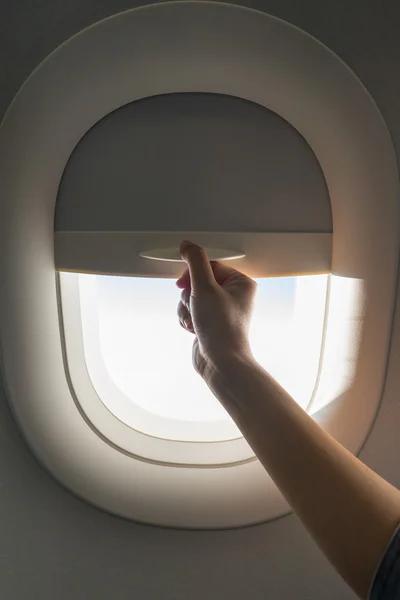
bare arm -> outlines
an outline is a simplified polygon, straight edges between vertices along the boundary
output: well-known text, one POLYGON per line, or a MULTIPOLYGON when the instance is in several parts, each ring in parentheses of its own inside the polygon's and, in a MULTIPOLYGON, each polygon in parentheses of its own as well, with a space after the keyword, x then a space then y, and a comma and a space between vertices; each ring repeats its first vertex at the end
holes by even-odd
POLYGON ((263 465, 326 556, 342 576, 361 598, 366 598, 373 576, 388 542, 400 520, 400 492, 368 468, 319 427, 260 366, 248 359, 230 358, 227 362, 217 367, 210 383, 213 390, 240 429, 263 465))
POLYGON ((210 265, 204 252, 196 247, 183 248, 183 254, 189 265, 190 272, 183 275, 178 284, 183 290, 181 303, 178 311, 182 324, 197 335, 194 346, 194 365, 236 423, 261 462, 321 549, 340 574, 361 598, 367 598, 372 579, 386 547, 400 521, 400 492, 368 468, 324 431, 279 385, 252 357, 247 338, 249 319, 255 289, 251 281, 238 272, 218 264, 210 265))

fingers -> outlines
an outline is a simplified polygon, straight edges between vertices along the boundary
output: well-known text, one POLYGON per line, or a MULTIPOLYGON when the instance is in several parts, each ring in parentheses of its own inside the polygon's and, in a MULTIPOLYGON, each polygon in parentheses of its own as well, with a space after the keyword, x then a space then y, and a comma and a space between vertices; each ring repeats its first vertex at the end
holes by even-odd
POLYGON ((216 261, 212 261, 211 266, 216 282, 220 285, 239 279, 241 280, 245 279, 249 279, 248 277, 239 271, 222 263, 216 261))
POLYGON ((187 310, 190 314, 190 289, 188 288, 186 288, 182 290, 181 295, 181 301, 183 305, 187 310))
MULTIPOLYGON (((203 289, 207 289, 211 286, 215 285, 215 278, 206 251, 202 248, 188 241, 182 241, 180 248, 182 258, 187 262, 192 292, 194 294, 203 289)), ((185 278, 181 277, 179 281, 187 281, 187 274, 184 273, 185 278)), ((179 287, 183 287, 180 283, 179 287)))
POLYGON ((192 321, 189 310, 188 309, 182 301, 181 301, 178 306, 177 313, 179 321, 182 327, 188 331, 192 333, 194 333, 194 329, 192 321))
POLYGON ((238 282, 244 290, 255 291, 257 287, 256 282, 252 279, 239 271, 225 264, 215 261, 210 262, 204 249, 185 240, 181 245, 182 258, 185 258, 188 266, 176 283, 177 287, 181 289, 191 289, 191 272, 196 277, 197 285, 202 287, 217 283, 222 286, 238 282))
POLYGON ((247 310, 252 306, 257 290, 257 283, 251 278, 239 271, 222 263, 212 262, 211 264, 215 278, 218 284, 235 294, 235 296, 245 310, 247 310))
POLYGON ((179 278, 176 282, 177 287, 181 289, 186 288, 190 288, 190 275, 189 270, 190 269, 186 268, 182 275, 179 278))

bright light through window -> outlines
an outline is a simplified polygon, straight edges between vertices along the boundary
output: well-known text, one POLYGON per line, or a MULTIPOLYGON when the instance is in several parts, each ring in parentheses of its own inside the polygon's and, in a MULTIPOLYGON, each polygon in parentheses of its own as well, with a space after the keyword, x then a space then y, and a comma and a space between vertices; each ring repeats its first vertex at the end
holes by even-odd
MULTIPOLYGON (((176 315, 180 292, 175 285, 174 280, 90 275, 78 275, 84 350, 89 375, 101 400, 114 415, 132 426, 126 411, 121 414, 116 391, 133 405, 164 419, 205 423, 231 421, 229 416, 193 368, 191 361, 193 336, 180 327, 176 315), (113 385, 102 385, 105 380, 111 381, 113 385)), ((324 322, 328 275, 258 279, 258 291, 250 338, 255 357, 304 408, 310 402, 318 371, 324 322)))

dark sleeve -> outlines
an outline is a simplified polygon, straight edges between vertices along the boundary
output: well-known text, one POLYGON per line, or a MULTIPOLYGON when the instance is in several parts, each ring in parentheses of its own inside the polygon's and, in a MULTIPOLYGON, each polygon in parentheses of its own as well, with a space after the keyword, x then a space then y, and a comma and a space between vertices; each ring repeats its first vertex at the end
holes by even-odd
POLYGON ((374 578, 370 595, 370 600, 396 600, 400 599, 400 529, 399 527, 391 540, 374 578))

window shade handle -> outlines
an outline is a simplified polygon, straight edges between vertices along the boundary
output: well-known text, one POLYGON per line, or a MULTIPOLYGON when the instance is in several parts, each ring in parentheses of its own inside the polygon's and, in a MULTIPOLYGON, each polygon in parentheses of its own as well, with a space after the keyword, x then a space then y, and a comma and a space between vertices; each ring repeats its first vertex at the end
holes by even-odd
MULTIPOLYGON (((139 252, 139 256, 149 259, 162 261, 177 262, 184 262, 180 254, 179 248, 174 247, 172 248, 161 248, 146 250, 139 252)), ((209 247, 205 248, 210 260, 218 260, 218 261, 239 259, 245 257, 244 253, 230 249, 209 247)))

